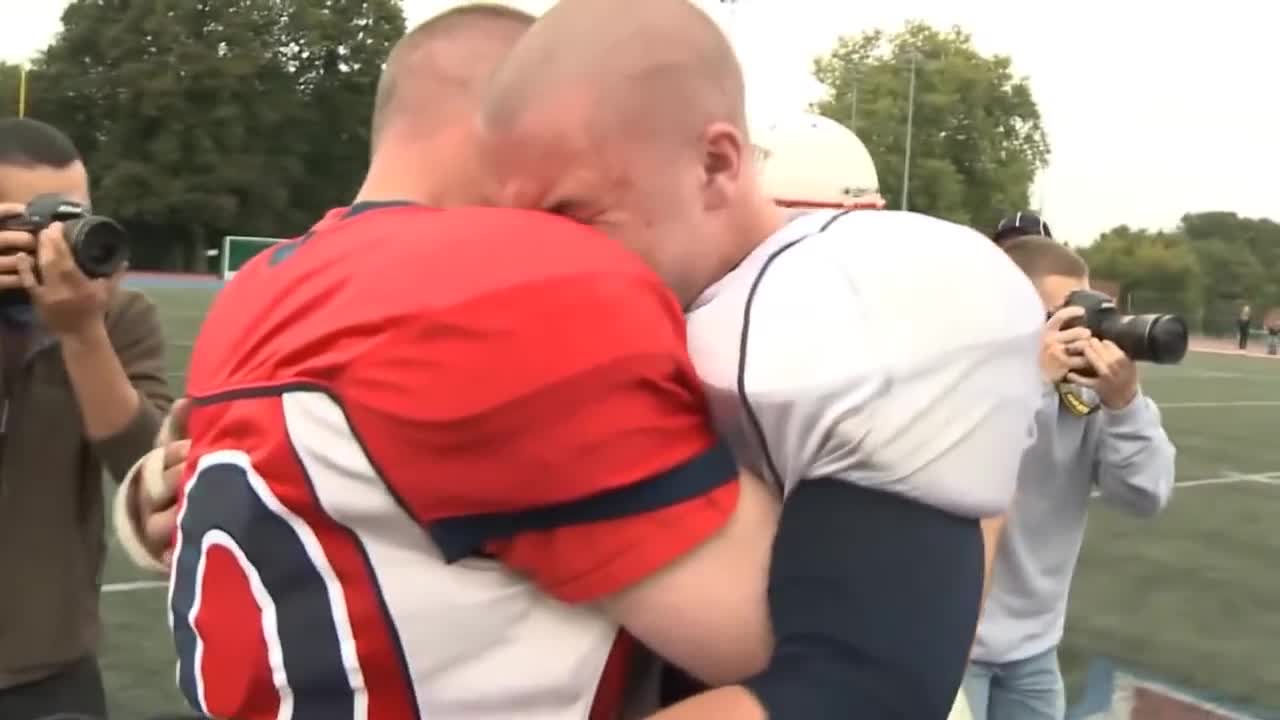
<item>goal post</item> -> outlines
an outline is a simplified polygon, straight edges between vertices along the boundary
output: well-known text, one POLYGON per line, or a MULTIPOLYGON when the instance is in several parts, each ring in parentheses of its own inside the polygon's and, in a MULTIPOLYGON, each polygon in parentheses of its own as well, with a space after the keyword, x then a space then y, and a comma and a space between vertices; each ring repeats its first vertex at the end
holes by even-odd
POLYGON ((222 241, 220 264, 220 277, 224 280, 230 280, 240 268, 258 253, 265 249, 283 241, 283 239, 248 236, 225 236, 222 241))

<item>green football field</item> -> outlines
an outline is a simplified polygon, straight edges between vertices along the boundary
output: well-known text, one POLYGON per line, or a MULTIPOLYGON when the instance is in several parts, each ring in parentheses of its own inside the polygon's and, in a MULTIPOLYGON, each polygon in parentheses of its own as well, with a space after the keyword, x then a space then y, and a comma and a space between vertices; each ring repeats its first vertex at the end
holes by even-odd
MULTIPOLYGON (((1179 487, 1167 512, 1154 521, 1139 521, 1095 507, 1075 585, 1062 656, 1075 697, 1088 661, 1101 655, 1191 688, 1203 689, 1244 704, 1280 708, 1280 613, 1272 612, 1280 597, 1280 360, 1193 353, 1181 367, 1145 367, 1145 389, 1161 403, 1166 426, 1179 449, 1179 487)), ((106 626, 102 658, 113 717, 127 720, 185 708, 174 688, 174 666, 165 613, 165 591, 157 579, 133 570, 112 547, 101 604, 106 626)), ((148 288, 165 318, 171 349, 169 362, 175 389, 180 391, 192 341, 213 290, 148 288)))

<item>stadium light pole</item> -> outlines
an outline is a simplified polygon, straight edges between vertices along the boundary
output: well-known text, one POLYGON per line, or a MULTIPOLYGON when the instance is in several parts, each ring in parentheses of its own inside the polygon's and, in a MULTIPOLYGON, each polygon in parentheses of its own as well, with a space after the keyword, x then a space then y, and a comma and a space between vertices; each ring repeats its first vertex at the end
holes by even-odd
POLYGON ((25 117, 25 113, 27 101, 28 69, 28 64, 24 61, 20 66, 18 94, 18 101, 17 114, 19 118, 25 117))
POLYGON ((913 50, 911 55, 908 105, 904 158, 902 197, 901 208, 904 211, 908 210, 909 189, 914 111, 918 53, 913 50))
POLYGON ((850 128, 856 135, 857 131, 857 118, 858 90, 860 78, 857 66, 855 66, 851 83, 851 87, 850 96, 851 100, 850 115, 850 128))

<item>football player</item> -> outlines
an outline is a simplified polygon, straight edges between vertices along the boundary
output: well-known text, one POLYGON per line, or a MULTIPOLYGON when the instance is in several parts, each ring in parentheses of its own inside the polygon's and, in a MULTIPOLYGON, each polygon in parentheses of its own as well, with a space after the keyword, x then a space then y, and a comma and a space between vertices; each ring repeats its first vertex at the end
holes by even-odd
MULTIPOLYGON (((668 578, 683 575, 688 583, 682 586, 669 582, 652 582, 648 581, 635 584, 634 589, 653 588, 652 597, 648 597, 645 603, 645 592, 632 593, 630 588, 626 593, 633 596, 637 601, 634 605, 636 619, 629 623, 624 619, 623 624, 628 626, 635 625, 642 628, 638 633, 645 639, 656 638, 657 642, 650 641, 660 653, 691 669, 704 678, 714 682, 717 678, 717 672, 714 668, 715 662, 707 662, 707 657, 697 657, 698 651, 726 659, 739 652, 734 643, 733 632, 740 631, 746 635, 748 641, 753 641, 754 626, 741 620, 755 603, 756 590, 751 581, 729 581, 725 574, 725 568, 713 569, 711 562, 700 565, 695 561, 690 563, 685 557, 703 556, 710 559, 715 557, 714 552, 708 553, 705 548, 718 543, 710 542, 701 544, 698 551, 686 553, 681 562, 673 563, 654 575, 654 577, 663 576, 668 578), (748 610, 744 611, 740 608, 738 612, 731 613, 726 617, 714 617, 721 609, 725 594, 736 596, 738 604, 748 610), (690 614, 689 606, 700 606, 704 613, 702 619, 690 614), (643 628, 645 624, 640 618, 648 618, 651 623, 665 626, 660 628, 643 628), (681 656, 681 648, 677 646, 680 639, 685 640, 687 649, 681 656), (658 603, 659 599, 671 603, 671 608, 663 608, 658 603), (687 568, 689 572, 682 572, 679 568, 687 568), (671 612, 658 612, 661 610, 671 610, 671 612), (672 591, 678 591, 675 595, 671 595, 672 591)), ((947 684, 946 677, 949 665, 945 662, 941 666, 942 672, 938 674, 935 664, 931 663, 923 669, 927 692, 922 692, 916 685, 920 668, 918 663, 895 664, 900 654, 891 645, 902 645, 913 646, 917 645, 919 636, 929 636, 929 628, 941 626, 949 632, 947 637, 928 637, 928 647, 917 654, 927 657, 940 647, 944 656, 954 655, 954 651, 948 652, 956 643, 953 638, 956 618, 960 618, 960 626, 965 623, 965 593, 963 588, 959 588, 955 591, 960 599, 960 611, 953 613, 946 613, 936 625, 925 621, 915 635, 893 638, 893 643, 884 642, 891 633, 883 633, 884 637, 876 637, 875 633, 863 639, 870 641, 863 648, 870 653, 869 658, 874 666, 872 674, 864 678, 868 682, 856 683, 857 687, 852 696, 859 701, 859 707, 865 709, 870 708, 873 712, 880 708, 886 713, 902 710, 914 716, 926 717, 937 714, 932 711, 940 707, 935 697, 937 688, 947 684), (887 686, 881 689, 874 687, 875 682, 886 682, 887 686), (924 709, 924 716, 917 713, 919 709, 924 709), (923 700, 915 700, 922 695, 926 698, 923 700)), ((788 687, 792 698, 791 702, 814 702, 821 708, 827 708, 838 713, 841 705, 832 701, 840 699, 823 694, 848 684, 847 663, 841 662, 828 663, 824 661, 819 663, 821 672, 814 678, 806 677, 813 668, 809 667, 817 657, 812 651, 817 650, 820 656, 824 648, 807 648, 805 652, 780 652, 772 670, 772 678, 788 687), (815 680, 818 687, 825 692, 817 692, 811 700, 801 700, 800 696, 813 693, 815 680), (830 687, 820 688, 825 684, 830 684, 830 687)), ((548 712, 548 707, 536 705, 535 700, 542 696, 536 691, 564 691, 566 685, 571 688, 580 686, 584 684, 608 686, 597 674, 592 663, 588 663, 590 671, 573 677, 573 682, 557 686, 553 683, 549 685, 545 684, 546 676, 528 677, 525 685, 526 691, 521 697, 525 704, 512 705, 513 697, 494 692, 494 688, 484 688, 473 686, 456 690, 460 695, 433 700, 419 696, 419 704, 426 702, 438 703, 433 709, 447 717, 459 716, 465 696, 473 700, 477 697, 484 696, 492 697, 492 705, 486 705, 490 715, 485 715, 486 710, 477 711, 482 716, 518 717, 520 712, 527 711, 548 712), (446 704, 451 699, 455 701, 455 705, 446 704)), ((758 555, 749 550, 752 544, 743 539, 753 531, 771 533, 767 520, 763 522, 740 522, 745 514, 744 508, 750 508, 755 495, 751 481, 743 480, 739 485, 739 493, 737 512, 725 530, 714 536, 722 541, 718 544, 722 547, 735 547, 739 550, 747 550, 740 555, 754 561, 758 559, 758 555), (735 522, 742 531, 741 536, 735 536, 734 531, 735 522)), ((273 668, 274 692, 278 695, 283 695, 280 677, 284 680, 284 689, 288 690, 292 699, 303 698, 312 699, 323 690, 327 688, 340 694, 356 684, 349 674, 347 678, 337 677, 331 672, 325 682, 320 682, 314 678, 309 686, 304 686, 303 690, 310 691, 300 694, 295 692, 291 683, 292 677, 287 663, 281 663, 285 666, 279 669, 273 668)), ((669 520, 653 513, 638 513, 628 518, 635 521, 635 538, 645 537, 651 542, 661 538, 663 532, 668 534, 680 528, 669 523, 664 524, 664 520, 669 520)), ((436 690, 448 690, 453 683, 444 681, 451 679, 430 672, 432 667, 420 668, 420 662, 411 662, 406 659, 403 663, 414 676, 412 684, 416 693, 420 688, 424 694, 436 690)), ((789 560, 775 563, 775 586, 780 578, 778 570, 782 568, 790 568, 789 572, 801 571, 792 582, 781 583, 797 585, 801 596, 808 594, 811 583, 806 581, 805 570, 814 568, 816 563, 820 562, 823 557, 820 553, 810 562, 793 558, 789 560)), ((397 696, 397 686, 381 686, 376 693, 374 688, 368 688, 361 692, 354 692, 357 701, 373 702, 375 698, 380 699, 383 708, 388 708, 397 696)), ((916 603, 901 609, 904 614, 914 619, 930 620, 927 613, 934 609, 934 603, 928 602, 928 596, 938 594, 933 592, 916 593, 917 598, 909 598, 916 603)), ((646 337, 640 331, 645 324, 634 322, 635 318, 629 317, 622 317, 611 317, 610 321, 622 327, 633 342, 644 342, 646 337)), ((513 632, 502 649, 508 651, 514 646, 527 649, 541 647, 534 637, 525 636, 522 632, 513 632)), ((525 670, 525 666, 505 667, 511 660, 510 653, 496 652, 485 664, 491 669, 500 671, 504 669, 515 671, 525 670)), ((945 584, 952 575, 935 572, 937 568, 927 566, 920 568, 920 572, 912 577, 926 578, 930 581, 945 584)), ((213 346, 234 346, 237 341, 243 342, 244 335, 242 327, 233 325, 224 335, 222 341, 213 346)), ((543 568, 554 567, 555 562, 548 562, 545 558, 555 556, 554 547, 550 548, 543 547, 537 552, 529 552, 526 556, 535 563, 546 563, 543 568)), ((525 422, 515 421, 520 427, 505 428, 510 432, 510 440, 521 441, 520 433, 533 429, 538 429, 536 420, 526 417, 525 422)), ((852 629, 843 624, 838 623, 823 631, 834 635, 835 644, 831 646, 836 649, 841 648, 840 641, 847 638, 852 629)), ((361 595, 366 593, 348 591, 342 587, 335 589, 326 584, 325 590, 313 594, 329 598, 331 605, 334 598, 342 598, 348 595, 361 595)), ((335 436, 326 437, 322 445, 330 453, 342 457, 342 431, 335 436)), ((460 601, 459 605, 466 605, 466 613, 459 613, 455 618, 474 617, 478 614, 482 615, 488 604, 472 602, 464 603, 460 601)), ((954 576, 967 578, 968 584, 980 583, 980 572, 975 573, 971 563, 966 567, 958 568, 954 576)), ((182 610, 186 607, 179 596, 177 580, 183 573, 181 552, 174 572, 175 582, 175 610, 182 610)), ((538 566, 521 567, 517 564, 519 557, 514 554, 499 556, 506 563, 537 576, 538 566)), ((430 632, 432 628, 439 629, 438 621, 430 619, 442 617, 440 613, 422 613, 421 624, 427 628, 425 632, 430 632)), ((348 357, 331 357, 327 360, 321 359, 320 365, 336 365, 346 367, 357 364, 348 357)), ((559 717, 582 717, 573 713, 586 713, 585 703, 580 702, 562 710, 564 714, 554 716, 559 717)), ((407 633, 414 635, 414 623, 394 622, 395 635, 401 636, 407 633)), ((804 539, 783 541, 780 537, 778 548, 803 548, 807 544, 804 539)), ((302 258, 306 245, 295 245, 297 258, 286 258, 279 261, 279 267, 286 267, 296 259, 302 258)), ((662 382, 655 383, 650 379, 640 379, 646 389, 650 391, 667 387, 670 383, 662 382)), ((556 656, 572 655, 568 650, 573 650, 572 643, 560 642, 556 656)), ((741 672, 741 667, 733 668, 727 664, 719 677, 733 679, 733 672, 741 672)), ((182 626, 181 615, 196 615, 194 607, 184 613, 175 612, 175 630, 182 626)), ((340 229, 342 221, 349 221, 354 219, 348 215, 334 218, 339 227, 328 226, 320 229, 328 231, 340 229)), ((323 267, 325 263, 317 262, 317 256, 312 254, 312 264, 299 266, 310 271, 318 272, 317 265, 323 267)), ((375 424, 380 430, 394 437, 397 433, 390 423, 375 424)), ((618 533, 623 526, 614 521, 605 525, 603 529, 611 533, 618 533)), ((302 397, 305 393, 295 396, 300 401, 319 403, 323 416, 324 404, 312 396, 302 397)), ((543 654, 535 653, 535 657, 524 656, 525 663, 540 663, 546 660, 543 654)), ((781 706, 778 712, 805 712, 805 706, 781 706)), ((842 562, 834 566, 833 572, 838 575, 847 575, 847 564, 842 562)), ((311 427, 306 423, 299 420, 294 423, 301 431, 300 435, 314 434, 306 432, 311 427)), ((250 477, 249 485, 254 488, 254 494, 260 494, 256 486, 270 483, 264 480, 254 480, 250 477)), ((491 380, 490 374, 476 373, 484 377, 466 378, 476 383, 481 383, 491 380)), ((537 236, 540 243, 549 239, 533 232, 537 227, 521 228, 525 233, 537 236)), ((199 685, 209 673, 202 673, 191 682, 196 686, 196 694, 199 695, 199 685)), ((610 396, 600 394, 597 387, 590 393, 594 399, 605 400, 610 396)), ((545 451, 536 458, 529 458, 543 461, 558 454, 545 451)), ((831 537, 837 549, 844 548, 839 533, 831 537)), ((288 468, 284 472, 274 477, 275 484, 281 484, 288 474, 288 468)), ((260 526, 265 528, 269 523, 264 520, 256 523, 243 522, 246 527, 260 526)), ((201 648, 199 643, 195 643, 194 651, 189 651, 190 655, 201 658, 201 648)), ((905 544, 918 543, 921 538, 909 533, 905 544)), ((488 449, 483 436, 478 441, 471 443, 483 450, 488 449)), ((433 531, 432 538, 441 547, 447 545, 447 533, 444 541, 440 540, 433 531)), ((745 660, 740 660, 740 666, 748 666, 756 660, 748 655, 745 660)), ((223 473, 235 470, 227 468, 236 462, 225 462, 220 465, 223 473)), ((901 581, 901 575, 885 578, 892 585, 901 581)), ((319 231, 307 242, 312 243, 326 236, 319 231)), ((247 476, 252 467, 246 468, 247 463, 241 462, 240 471, 247 476)), ((353 475, 359 477, 360 473, 345 472, 336 474, 341 478, 353 475)), ((357 212, 357 218, 378 209, 364 209, 357 212)), ((377 538, 375 533, 373 538, 361 538, 363 547, 368 547, 369 541, 377 538)), ((458 570, 484 570, 489 566, 476 567, 463 567, 458 570)), ((514 237, 520 234, 513 228, 502 229, 514 237)), ((969 550, 978 548, 980 553, 980 545, 974 546, 974 538, 970 536, 969 550)), ((446 586, 451 586, 456 577, 446 575, 446 586)), ((393 653, 385 652, 380 654, 375 653, 374 657, 394 657, 393 653)), ((552 153, 558 152, 554 144, 549 144, 545 147, 552 153)), ((238 677, 242 679, 254 676, 247 672, 240 672, 238 677)), ((312 524, 324 525, 324 517, 319 517, 320 522, 302 523, 308 526, 312 524)), ((627 304, 634 304, 638 298, 634 297, 621 301, 627 304)), ((456 646, 450 643, 445 643, 445 650, 457 650, 456 646)), ((285 300, 278 296, 272 296, 277 304, 284 304, 285 300)), ((394 518, 394 513, 384 515, 379 513, 379 519, 394 518)), ((867 628, 852 628, 853 633, 865 633, 867 628)), ((571 401, 577 398, 571 394, 558 399, 571 401)), ((586 253, 585 246, 579 247, 572 248, 578 253, 586 253)), ((723 696, 711 696, 711 702, 723 701, 723 696)), ((379 210, 404 210, 403 207, 386 207, 379 210)), ((388 379, 393 376, 389 371, 381 374, 381 378, 388 379)), ((252 600, 260 606, 267 604, 257 597, 252 600)), ((198 488, 202 478, 197 475, 197 481, 190 486, 198 488)), ((421 548, 417 549, 425 552, 425 556, 430 559, 429 548, 421 548)), ((564 633, 564 628, 560 628, 557 636, 562 638, 567 637, 564 633)), ((461 600, 474 600, 473 595, 463 595, 461 600)), ((342 422, 331 422, 332 426, 342 429, 342 422)), ((536 182, 542 179, 535 174, 528 176, 536 182)), ((228 363, 220 363, 216 360, 211 360, 209 364, 215 366, 228 363)), ((618 434, 622 437, 637 437, 624 432, 618 434)), ((903 570, 896 563, 890 562, 895 570, 903 570)), ((295 275, 284 276, 284 280, 297 279, 295 275)), ((476 242, 482 252, 486 249, 483 243, 476 242)), ((888 535, 896 534, 896 529, 888 528, 888 535)), ((508 624, 500 622, 496 626, 506 629, 508 624)), ((572 538, 580 543, 584 541, 583 536, 572 538)), ((730 694, 730 703, 740 696, 730 694)), ((555 341, 555 336, 546 336, 548 342, 555 341)), ((904 552, 907 556, 917 559, 912 552, 904 552)), ((199 428, 192 424, 196 435, 200 434, 199 428)), ((685 474, 685 485, 689 484, 690 476, 685 474)), ((179 548, 185 546, 189 541, 180 541, 179 548)), ((209 538, 211 532, 205 531, 202 537, 209 538)), ((613 638, 613 633, 601 633, 606 637, 613 638)), ((333 410, 329 408, 329 420, 332 421, 333 410)), ((189 634, 202 636, 207 633, 192 632, 189 634)), ((399 296, 388 292, 387 299, 399 296)), ((871 596, 882 595, 885 593, 869 592, 871 596)), ((839 601, 839 596, 830 598, 834 603, 839 601)), ((538 355, 530 353, 530 357, 536 361, 538 355)), ((610 610, 612 603, 606 602, 606 610, 610 610)), ((391 272, 383 269, 386 276, 391 277, 391 272)), ((276 343, 277 346, 286 346, 291 343, 276 343)), ((968 523, 960 523, 964 529, 968 529, 968 523)), ((223 670, 235 670, 224 664, 223 670)), ((233 678, 237 677, 235 672, 227 672, 233 678)), ((264 690, 262 694, 270 697, 271 693, 264 690)), ((421 560, 419 553, 410 555, 421 560)), ((793 499, 803 494, 792 493, 793 499)), ((188 509, 193 505, 188 496, 188 509)), ((596 538, 587 538, 585 542, 592 542, 596 538)), ((384 667, 375 663, 374 668, 379 669, 384 667)), ((325 258, 321 258, 337 262, 333 257, 325 258)), ((412 427, 414 423, 404 422, 404 424, 412 427)), ((450 247, 450 251, 457 251, 457 247, 450 247)), ((184 515, 184 529, 188 524, 184 515)), ((323 611, 315 611, 315 614, 323 615, 323 611)), ((430 660, 430 653, 425 653, 426 658, 430 660)), ((580 692, 572 697, 581 698, 580 692)), ((496 371, 491 375, 498 375, 502 371, 496 371)), ((503 587, 505 591, 512 592, 510 588, 503 587)), ((524 598, 527 594, 515 593, 524 598)), ((348 422, 348 429, 355 423, 348 422)), ((463 383, 467 387, 471 387, 471 383, 463 383)), ((486 496, 491 488, 485 488, 486 496)), ((795 650, 795 646, 788 646, 790 650, 795 650)), ((403 688, 399 687, 399 691, 403 696, 403 688)), ((255 414, 245 410, 246 415, 255 414)), ((193 377, 197 369, 193 366, 193 377)), ((271 519, 264 515, 260 519, 271 519)), ((482 229, 473 227, 474 232, 482 229)), ((522 589, 527 590, 526 586, 518 586, 522 589)), ((528 360, 521 354, 521 360, 528 360)), ((199 625, 197 617, 197 622, 188 624, 199 625)), ((316 678, 325 679, 321 674, 316 678)), ((596 708, 603 707, 597 702, 596 708)), ((279 654, 284 654, 281 646, 279 654)), ((450 382, 449 386, 459 385, 450 382)), ((830 658, 837 661, 843 658, 830 658)), ((758 567, 762 574, 764 568, 758 567)), ((969 622, 971 632, 972 618, 969 622)), ((468 216, 469 221, 476 219, 468 216)), ((280 328, 271 328, 277 332, 280 328)), ((654 347, 650 339, 650 348, 654 347)), ((222 540, 215 536, 213 540, 222 540)), ((220 299, 220 304, 227 301, 220 299)), ((570 408, 577 407, 570 403, 570 408)), ((861 612, 854 612, 855 617, 861 612)), ((569 528, 558 528, 563 531, 569 528)), ((500 359, 508 359, 509 355, 500 359)), ((346 613, 350 618, 350 610, 346 613)), ((285 416, 286 424, 289 418, 285 416)), ((291 434, 290 438, 291 444, 293 439, 291 434)), ((497 543, 499 549, 502 543, 497 543)), ((559 559, 565 559, 562 554, 559 559)), ((527 258, 520 259, 528 262, 527 258)), ((404 434, 403 428, 399 433, 404 434)), ((209 585, 207 579, 204 584, 209 585)), ((886 561, 891 559, 886 556, 886 561)), ((588 648, 594 645, 588 644, 588 648)), ((519 353, 520 349, 514 351, 519 353)))
POLYGON ((764 585, 778 505, 761 481, 741 474, 711 427, 703 393, 687 355, 681 307, 655 273, 627 249, 590 228, 550 214, 510 209, 432 209, 464 203, 477 165, 471 153, 474 96, 529 20, 508 10, 468 7, 423 25, 395 48, 380 92, 369 176, 353 206, 332 211, 304 236, 257 256, 221 291, 204 322, 188 374, 185 427, 191 443, 180 494, 170 582, 171 621, 179 661, 178 686, 192 706, 211 717, 401 720, 408 718, 611 719, 621 716, 632 668, 631 637, 709 682, 730 682, 763 668, 771 646, 764 585))
POLYGON ((690 350, 709 397, 718 428, 749 468, 768 480, 785 499, 770 570, 769 604, 777 645, 769 668, 742 685, 713 690, 663 712, 663 718, 946 717, 956 697, 976 624, 982 591, 984 545, 978 519, 1000 514, 1009 502, 1039 396, 1036 354, 1042 322, 1030 283, 994 245, 971 229, 910 213, 827 211, 788 220, 761 189, 745 129, 742 76, 727 40, 707 17, 683 0, 649 0, 639 3, 563 0, 520 40, 491 83, 481 122, 502 203, 551 210, 607 231, 657 268, 688 310, 690 350))

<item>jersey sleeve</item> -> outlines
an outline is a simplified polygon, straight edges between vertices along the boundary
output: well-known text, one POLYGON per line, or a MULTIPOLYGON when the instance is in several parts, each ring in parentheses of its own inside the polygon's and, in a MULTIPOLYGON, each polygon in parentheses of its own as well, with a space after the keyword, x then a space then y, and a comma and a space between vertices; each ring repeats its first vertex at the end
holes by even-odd
POLYGON ((682 310, 667 290, 648 274, 592 274, 481 295, 433 316, 405 320, 376 347, 371 347, 343 388, 359 402, 343 402, 372 459, 411 513, 425 526, 447 562, 486 554, 533 578, 546 591, 568 602, 589 602, 628 587, 695 548, 722 527, 737 506, 737 466, 711 429, 703 395, 686 352, 682 310))
MULTIPOLYGON (((813 238, 779 254, 760 277, 748 306, 740 379, 744 405, 773 473, 788 491, 808 478, 836 478, 909 497, 960 515, 981 517, 1001 513, 1012 499, 1019 459, 1034 433, 1032 419, 1041 396, 1036 360, 1041 321, 1040 303, 1025 276, 988 242, 977 248, 957 225, 960 238, 916 244, 912 220, 899 236, 813 238)), ((871 222, 893 221, 889 215, 871 222)))

